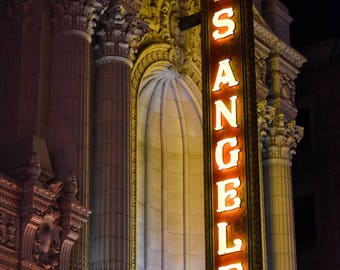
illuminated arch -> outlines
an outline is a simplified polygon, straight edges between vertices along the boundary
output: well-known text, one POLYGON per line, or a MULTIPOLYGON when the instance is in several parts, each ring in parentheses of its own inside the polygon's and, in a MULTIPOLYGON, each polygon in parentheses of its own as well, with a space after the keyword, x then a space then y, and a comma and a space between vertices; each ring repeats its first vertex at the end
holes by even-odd
POLYGON ((196 85, 189 76, 178 73, 166 59, 160 59, 146 68, 140 81, 137 95, 137 124, 137 142, 136 213, 136 245, 137 269, 204 269, 204 225, 203 168, 202 117, 201 93, 196 85))

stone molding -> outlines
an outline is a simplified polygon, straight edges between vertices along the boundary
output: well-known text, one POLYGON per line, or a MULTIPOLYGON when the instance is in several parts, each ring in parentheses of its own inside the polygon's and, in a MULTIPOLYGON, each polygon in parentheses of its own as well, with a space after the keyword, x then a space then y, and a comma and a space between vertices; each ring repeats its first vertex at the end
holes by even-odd
POLYGON ((124 57, 118 56, 103 56, 96 60, 96 64, 99 66, 105 64, 107 64, 113 62, 122 62, 130 66, 130 68, 133 68, 133 62, 130 60, 124 57))
POLYGON ((109 0, 86 0, 82 1, 72 0, 50 0, 51 5, 52 9, 52 24, 56 33, 67 33, 78 34, 82 37, 86 37, 89 41, 91 36, 94 32, 94 28, 96 25, 96 21, 100 15, 104 12, 108 4, 109 0))

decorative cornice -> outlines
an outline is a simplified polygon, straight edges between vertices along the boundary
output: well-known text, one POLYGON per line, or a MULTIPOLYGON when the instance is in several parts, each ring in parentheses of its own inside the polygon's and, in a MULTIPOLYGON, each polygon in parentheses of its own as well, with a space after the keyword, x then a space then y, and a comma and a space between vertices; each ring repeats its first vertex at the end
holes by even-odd
POLYGON ((59 33, 78 34, 90 41, 90 37, 93 33, 93 29, 96 25, 96 21, 100 15, 104 12, 108 4, 109 0, 85 0, 81 1, 73 0, 50 0, 53 12, 53 17, 52 21, 53 25, 55 31, 59 33))
POLYGON ((278 53, 282 57, 288 61, 296 69, 300 68, 306 62, 306 58, 304 57, 298 52, 289 45, 276 36, 271 30, 264 25, 255 20, 254 23, 254 28, 255 38, 260 42, 264 44, 270 48, 273 53, 278 53))
POLYGON ((147 31, 147 25, 138 19, 135 14, 129 13, 125 10, 123 6, 116 5, 108 8, 108 9, 101 18, 96 29, 96 36, 97 38, 95 48, 98 60, 97 64, 107 63, 107 61, 114 60, 118 60, 110 57, 116 57, 125 58, 131 61, 133 61, 137 52, 137 49, 144 36, 147 31))

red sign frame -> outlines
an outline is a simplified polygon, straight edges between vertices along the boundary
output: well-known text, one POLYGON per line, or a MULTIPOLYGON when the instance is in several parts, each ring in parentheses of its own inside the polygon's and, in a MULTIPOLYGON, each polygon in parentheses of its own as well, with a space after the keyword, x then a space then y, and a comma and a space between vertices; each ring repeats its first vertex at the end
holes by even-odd
POLYGON ((204 121, 205 139, 205 176, 206 203, 207 253, 207 269, 226 270, 239 270, 262 269, 262 259, 258 169, 257 148, 257 135, 255 101, 256 103, 255 90, 253 52, 252 18, 251 14, 252 6, 251 1, 233 0, 211 0, 207 2, 202 0, 203 74, 208 74, 203 80, 204 89, 203 94, 205 117, 204 121))

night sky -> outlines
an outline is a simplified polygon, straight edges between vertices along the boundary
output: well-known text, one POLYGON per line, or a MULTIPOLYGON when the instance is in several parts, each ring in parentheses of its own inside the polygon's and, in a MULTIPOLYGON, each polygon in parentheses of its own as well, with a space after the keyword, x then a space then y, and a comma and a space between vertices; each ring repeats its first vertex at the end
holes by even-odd
POLYGON ((289 14, 295 19, 291 24, 291 42, 293 47, 300 48, 315 42, 328 39, 334 37, 340 37, 340 0, 324 0, 320 1, 314 0, 281 0, 281 2, 285 4, 289 10, 289 14))

